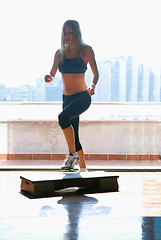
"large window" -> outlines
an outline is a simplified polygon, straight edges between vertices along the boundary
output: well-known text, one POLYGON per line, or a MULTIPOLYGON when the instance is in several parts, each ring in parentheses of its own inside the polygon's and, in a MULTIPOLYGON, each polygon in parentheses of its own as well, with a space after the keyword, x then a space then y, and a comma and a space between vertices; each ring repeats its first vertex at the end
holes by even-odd
MULTIPOLYGON (((102 102, 160 102, 161 96, 161 45, 160 24, 161 20, 160 9, 160 0, 102 0, 98 1, 88 0, 82 0, 77 2, 73 0, 66 1, 66 0, 55 1, 51 0, 1 0, 0 5, 1 38, 0 49, 0 101, 61 101, 61 94, 62 86, 61 77, 58 71, 53 84, 45 84, 43 78, 45 74, 49 73, 52 66, 55 51, 60 47, 60 39, 61 29, 64 22, 69 19, 76 19, 80 24, 84 41, 93 47, 100 72, 100 77, 95 96, 93 97, 93 101, 102 102)), ((86 74, 86 80, 88 84, 92 81, 92 74, 89 68, 86 74)))

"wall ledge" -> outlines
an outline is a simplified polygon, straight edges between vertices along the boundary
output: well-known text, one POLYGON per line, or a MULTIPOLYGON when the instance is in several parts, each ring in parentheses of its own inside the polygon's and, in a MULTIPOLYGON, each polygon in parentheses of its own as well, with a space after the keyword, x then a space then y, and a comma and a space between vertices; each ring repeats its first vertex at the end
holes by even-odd
MULTIPOLYGON (((84 120, 80 120, 80 123, 109 123, 107 122, 112 123, 131 123, 129 122, 136 123, 144 123, 142 122, 151 123, 161 123, 161 120, 149 120, 145 119, 141 120, 137 120, 131 119, 133 120, 126 119, 122 120, 118 119, 110 120, 112 119, 106 120, 86 120, 82 119, 84 120)), ((27 120, 23 119, 21 120, 18 119, 14 120, 0 120, 0 124, 13 123, 30 123, 34 122, 47 123, 58 123, 58 120, 39 120, 35 119, 27 120)))

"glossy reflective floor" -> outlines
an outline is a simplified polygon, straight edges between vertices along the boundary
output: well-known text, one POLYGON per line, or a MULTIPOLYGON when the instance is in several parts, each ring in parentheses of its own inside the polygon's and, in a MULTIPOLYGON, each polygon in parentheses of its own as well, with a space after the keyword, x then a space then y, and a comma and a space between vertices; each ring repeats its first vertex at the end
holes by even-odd
MULTIPOLYGON (((54 239, 59 240, 91 240, 95 239, 116 240, 157 240, 161 240, 161 172, 124 172, 114 173, 110 172, 109 175, 119 175, 119 192, 86 194, 80 194, 76 193, 76 189, 71 189, 67 192, 64 191, 63 196, 43 198, 38 198, 32 199, 25 196, 20 193, 20 180, 19 176, 24 174, 24 172, 16 171, 0 171, 0 240, 49 240, 54 239)), ((28 172, 28 174, 38 174, 38 172, 28 172)), ((47 171, 42 174, 48 174, 47 171)))

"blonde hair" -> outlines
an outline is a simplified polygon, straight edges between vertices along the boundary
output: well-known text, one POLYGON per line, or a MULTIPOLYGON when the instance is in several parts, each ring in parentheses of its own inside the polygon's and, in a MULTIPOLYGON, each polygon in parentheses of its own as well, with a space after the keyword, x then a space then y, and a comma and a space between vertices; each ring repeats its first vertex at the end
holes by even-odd
POLYGON ((83 41, 81 32, 79 23, 77 21, 73 20, 67 20, 63 25, 62 29, 61 38, 61 52, 62 58, 65 58, 65 54, 67 50, 67 45, 64 38, 65 29, 66 27, 70 27, 72 29, 73 33, 73 39, 75 43, 78 57, 80 57, 81 54, 84 55, 84 49, 85 45, 83 41))

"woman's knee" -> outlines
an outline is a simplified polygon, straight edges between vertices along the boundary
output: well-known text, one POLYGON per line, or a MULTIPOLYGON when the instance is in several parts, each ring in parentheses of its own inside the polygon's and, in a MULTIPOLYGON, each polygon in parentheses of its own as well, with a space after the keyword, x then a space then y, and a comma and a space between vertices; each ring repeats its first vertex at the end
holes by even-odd
POLYGON ((79 143, 81 142, 75 144, 76 153, 77 152, 79 151, 82 150, 82 145, 79 143))
POLYGON ((69 120, 67 116, 62 112, 58 115, 59 124, 62 129, 64 129, 70 126, 71 125, 69 120))

